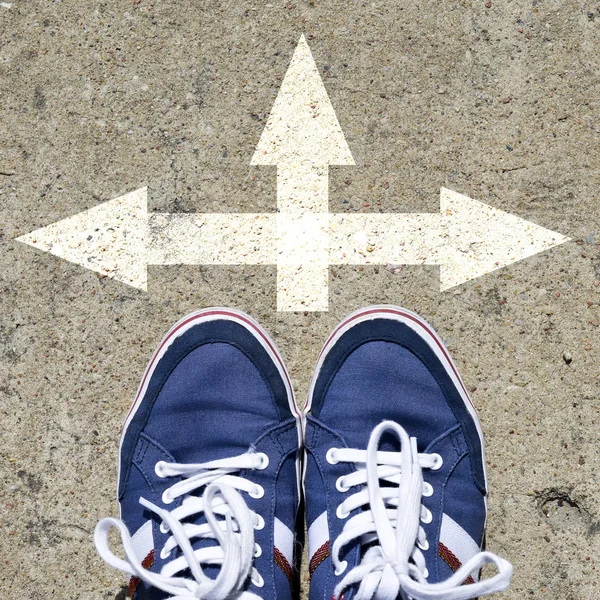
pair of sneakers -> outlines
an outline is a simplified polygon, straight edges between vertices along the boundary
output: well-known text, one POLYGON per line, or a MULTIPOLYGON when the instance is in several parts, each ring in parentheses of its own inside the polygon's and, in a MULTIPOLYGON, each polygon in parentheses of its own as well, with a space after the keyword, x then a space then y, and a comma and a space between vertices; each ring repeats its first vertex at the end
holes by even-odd
POLYGON ((322 349, 312 380, 304 412, 297 409, 289 374, 270 336, 250 317, 233 309, 210 308, 186 316, 169 331, 149 363, 123 430, 120 447, 118 494, 122 519, 102 519, 95 530, 97 551, 109 564, 129 574, 130 597, 140 600, 188 599, 223 600, 290 600, 298 595, 298 561, 304 524, 298 517, 302 497, 306 517, 311 600, 469 599, 507 588, 513 571, 509 562, 482 550, 485 526, 487 486, 482 432, 475 411, 455 366, 437 335, 420 317, 402 308, 379 306, 359 310, 340 323, 322 349), (108 533, 113 526, 121 535, 126 559, 118 558, 109 548, 108 533), (478 579, 484 563, 495 563, 498 572, 489 579, 478 579))

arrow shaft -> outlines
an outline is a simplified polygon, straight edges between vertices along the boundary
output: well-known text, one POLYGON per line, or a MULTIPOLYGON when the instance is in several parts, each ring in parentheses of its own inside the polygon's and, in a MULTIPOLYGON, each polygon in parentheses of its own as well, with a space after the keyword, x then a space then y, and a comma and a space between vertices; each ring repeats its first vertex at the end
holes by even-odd
POLYGON ((278 258, 274 241, 277 234, 275 215, 263 214, 174 214, 154 213, 149 215, 148 221, 147 260, 148 264, 164 265, 179 264, 274 264, 278 258))
POLYGON ((394 213, 369 215, 363 214, 330 214, 329 260, 331 264, 383 264, 387 263, 408 264, 439 264, 443 262, 444 248, 448 245, 442 215, 433 213, 413 214, 394 213))
POLYGON ((328 213, 328 167, 314 165, 306 161, 300 161, 296 164, 286 164, 277 166, 277 204, 279 213, 288 213, 295 214, 307 212, 328 213))
POLYGON ((289 284, 299 290, 299 297, 304 293, 301 289, 309 286, 312 291, 327 279, 328 264, 380 264, 389 263, 416 264, 442 264, 446 237, 441 215, 435 214, 395 214, 359 215, 318 213, 301 210, 291 211, 274 214, 174 214, 152 213, 148 219, 147 264, 277 264, 283 283, 287 277, 293 277, 289 284), (311 276, 320 273, 318 280, 311 276))
POLYGON ((277 225, 277 310, 287 311, 302 310, 328 310, 328 267, 329 239, 328 190, 328 167, 317 166, 305 161, 297 164, 286 164, 278 166, 277 181, 277 200, 278 204, 277 225))

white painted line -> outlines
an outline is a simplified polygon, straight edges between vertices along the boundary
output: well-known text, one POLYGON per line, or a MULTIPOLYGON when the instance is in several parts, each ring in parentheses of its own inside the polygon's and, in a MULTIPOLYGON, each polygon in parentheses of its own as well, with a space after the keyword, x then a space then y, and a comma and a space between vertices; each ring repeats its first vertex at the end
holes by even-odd
POLYGON ((274 264, 277 259, 276 247, 273 243, 277 234, 275 215, 261 214, 172 214, 157 213, 148 215, 147 263, 156 265, 195 264, 213 265, 224 264, 274 264))
POLYGON ((281 311, 327 311, 329 264, 400 264, 441 265, 440 290, 448 289, 570 240, 567 237, 442 187, 439 213, 409 214, 328 214, 328 166, 355 164, 305 39, 301 37, 251 162, 256 165, 277 165, 277 214, 148 214, 145 187, 20 237, 17 240, 142 290, 147 290, 147 265, 200 264, 277 264, 277 308, 281 311))
POLYGON ((295 213, 278 213, 277 218, 277 251, 277 310, 282 311, 296 311, 300 310, 321 311, 328 311, 329 243, 329 213, 321 213, 299 212, 295 213))

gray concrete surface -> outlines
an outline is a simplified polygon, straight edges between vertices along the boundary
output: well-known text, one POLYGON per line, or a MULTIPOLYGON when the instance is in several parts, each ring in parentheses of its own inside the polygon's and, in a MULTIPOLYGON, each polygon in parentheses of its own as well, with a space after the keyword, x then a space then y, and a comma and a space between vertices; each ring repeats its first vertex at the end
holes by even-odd
POLYGON ((594 600, 600 597, 600 458, 598 454, 600 407, 600 63, 600 2, 590 0, 356 1, 224 2, 125 0, 112 2, 13 0, 10 8, 0 5, 0 497, 0 596, 4 599, 123 599, 121 575, 104 565, 93 549, 92 532, 97 519, 118 512, 115 497, 117 445, 120 427, 148 358, 170 324, 189 311, 207 305, 229 305, 250 312, 271 332, 286 360, 302 402, 320 346, 336 322, 352 310, 372 302, 399 304, 423 314, 446 340, 478 407, 486 436, 491 493, 487 547, 513 561, 516 575, 506 599, 594 600), (441 294, 437 268, 333 267, 330 274, 330 311, 325 313, 276 313, 274 267, 152 267, 146 294, 13 241, 18 236, 147 184, 153 211, 275 211, 275 170, 248 165, 300 33, 305 32, 357 165, 330 169, 331 210, 436 211, 441 184, 573 238, 571 242, 441 294))

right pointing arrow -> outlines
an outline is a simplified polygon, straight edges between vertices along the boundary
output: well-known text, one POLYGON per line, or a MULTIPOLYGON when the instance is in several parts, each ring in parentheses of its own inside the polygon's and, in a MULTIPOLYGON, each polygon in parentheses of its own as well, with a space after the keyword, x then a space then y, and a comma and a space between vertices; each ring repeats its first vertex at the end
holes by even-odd
POLYGON ((330 242, 330 264, 407 264, 440 265, 440 290, 445 290, 568 241, 567 237, 443 187, 440 196, 440 212, 417 214, 332 214, 330 242))

